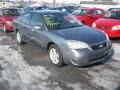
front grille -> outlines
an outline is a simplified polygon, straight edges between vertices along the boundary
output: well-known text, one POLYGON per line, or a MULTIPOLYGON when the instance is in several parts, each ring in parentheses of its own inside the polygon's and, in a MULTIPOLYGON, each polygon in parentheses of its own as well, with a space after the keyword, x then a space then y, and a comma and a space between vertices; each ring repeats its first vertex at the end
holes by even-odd
POLYGON ((104 42, 99 44, 93 45, 91 46, 92 50, 98 50, 106 47, 107 46, 107 42, 104 42))
POLYGON ((112 27, 107 26, 97 25, 97 28, 102 29, 110 29, 112 27))
POLYGON ((110 53, 107 53, 101 56, 96 57, 89 60, 91 62, 99 61, 99 60, 104 58, 110 53))

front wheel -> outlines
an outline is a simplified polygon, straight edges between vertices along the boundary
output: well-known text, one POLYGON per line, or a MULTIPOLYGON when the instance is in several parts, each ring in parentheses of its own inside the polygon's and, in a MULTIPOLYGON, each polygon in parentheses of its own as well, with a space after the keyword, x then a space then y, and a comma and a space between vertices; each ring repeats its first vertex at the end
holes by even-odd
POLYGON ((49 58, 52 63, 56 66, 60 67, 64 65, 63 58, 61 51, 57 45, 53 44, 54 45, 51 45, 49 49, 49 53, 47 54, 49 54, 49 58))
POLYGON ((17 32, 17 37, 16 35, 17 41, 19 44, 23 44, 25 42, 23 42, 21 33, 18 31, 17 32))

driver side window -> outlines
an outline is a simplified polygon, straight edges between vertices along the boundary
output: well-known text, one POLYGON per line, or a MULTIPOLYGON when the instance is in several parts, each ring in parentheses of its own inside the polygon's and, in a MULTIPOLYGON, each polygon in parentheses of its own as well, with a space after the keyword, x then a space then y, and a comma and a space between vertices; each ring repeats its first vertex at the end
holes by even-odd
POLYGON ((30 24, 32 26, 38 26, 42 24, 41 16, 37 13, 33 13, 32 16, 30 24))
POLYGON ((23 23, 29 25, 31 16, 31 13, 26 13, 22 16, 21 21, 23 23))

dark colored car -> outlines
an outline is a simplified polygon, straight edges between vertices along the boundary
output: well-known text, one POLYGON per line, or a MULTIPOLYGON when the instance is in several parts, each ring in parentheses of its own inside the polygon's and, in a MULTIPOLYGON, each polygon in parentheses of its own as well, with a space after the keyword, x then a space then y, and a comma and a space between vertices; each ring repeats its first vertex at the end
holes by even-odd
POLYGON ((4 32, 9 31, 13 31, 13 20, 19 16, 20 14, 19 13, 19 9, 15 8, 1 8, 0 11, 0 23, 2 26, 4 32))
POLYGON ((76 9, 78 8, 74 6, 62 6, 64 7, 59 7, 49 8, 52 10, 57 10, 69 13, 71 13, 76 9))
POLYGON ((116 10, 120 10, 120 8, 109 8, 108 11, 116 10))
POLYGON ((22 9, 20 13, 22 14, 26 12, 37 10, 44 10, 48 8, 47 6, 35 6, 37 7, 33 6, 35 7, 27 7, 22 9))
POLYGON ((106 14, 104 17, 99 19, 94 22, 92 26, 98 29, 99 30, 103 31, 108 34, 109 37, 111 38, 115 38, 120 37, 120 10, 113 10, 111 11, 110 11, 107 13, 106 14))
POLYGON ((103 17, 105 13, 106 12, 102 9, 98 8, 90 8, 84 7, 80 7, 80 8, 72 13, 72 14, 76 16, 76 18, 86 25, 91 26, 92 26, 92 23, 98 19, 103 17))
POLYGON ((49 56, 50 60, 54 65, 58 66, 62 66, 65 64, 71 64, 80 66, 87 65, 93 63, 98 62, 102 60, 110 53, 111 47, 111 43, 107 35, 104 33, 100 31, 95 30, 95 29, 84 25, 80 22, 73 16, 68 14, 68 13, 57 11, 51 11, 45 10, 47 11, 40 11, 28 12, 22 15, 17 19, 14 22, 15 29, 17 34, 17 41, 20 43, 26 42, 24 43, 30 42, 37 45, 42 47, 43 48, 48 51, 49 56))

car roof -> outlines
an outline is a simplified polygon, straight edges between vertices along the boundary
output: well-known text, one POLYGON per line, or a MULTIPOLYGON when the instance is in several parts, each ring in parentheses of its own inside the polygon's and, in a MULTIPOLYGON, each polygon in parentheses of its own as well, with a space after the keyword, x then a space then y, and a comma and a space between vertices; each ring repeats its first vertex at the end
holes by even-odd
POLYGON ((120 8, 108 8, 111 9, 120 9, 120 8))
POLYGON ((79 9, 89 9, 87 10, 94 9, 100 9, 102 8, 90 7, 79 7, 79 9))
POLYGON ((109 12, 120 12, 120 10, 112 10, 109 12))

